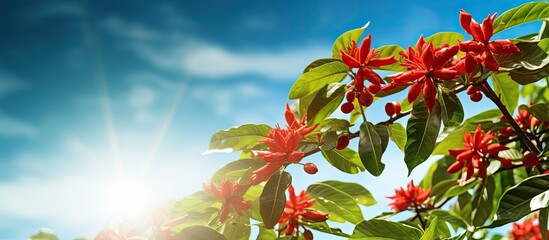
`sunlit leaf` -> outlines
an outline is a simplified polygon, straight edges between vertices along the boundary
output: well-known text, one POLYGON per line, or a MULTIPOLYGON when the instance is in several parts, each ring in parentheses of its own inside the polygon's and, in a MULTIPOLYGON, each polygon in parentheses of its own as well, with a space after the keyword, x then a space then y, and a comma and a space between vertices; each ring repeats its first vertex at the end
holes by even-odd
POLYGON ((294 83, 290 90, 289 95, 289 99, 295 99, 303 97, 315 92, 321 89, 327 85, 331 83, 339 82, 343 80, 346 76, 349 70, 348 66, 343 63, 338 61, 327 63, 312 69, 309 71, 301 75, 294 83))
POLYGON ((390 65, 389 65, 382 66, 378 69, 390 71, 401 72, 406 71, 406 67, 400 65, 402 56, 401 58, 400 52, 404 51, 405 50, 401 47, 397 45, 386 45, 375 49, 380 53, 380 58, 388 57, 393 56, 397 61, 397 62, 390 65))
POLYGON ((377 202, 369 191, 361 185, 356 183, 348 182, 344 182, 332 180, 333 181, 325 181, 321 183, 331 186, 353 197, 357 203, 366 206, 371 206, 377 203, 377 202))
POLYGON ((340 61, 341 63, 341 60, 337 58, 321 58, 323 59, 318 59, 312 62, 307 66, 305 68, 303 72, 304 74, 312 69, 325 64, 328 63, 334 62, 336 61, 340 61))
POLYGON ((318 91, 315 96, 308 108, 307 113, 308 124, 314 124, 320 122, 332 114, 335 110, 339 109, 339 106, 343 99, 346 91, 345 84, 333 83, 329 84, 318 91))
POLYGON ((423 235, 420 239, 421 240, 430 240, 435 239, 437 238, 438 224, 438 218, 436 217, 434 217, 430 222, 429 226, 425 231, 423 235))
POLYGON ((223 230, 222 232, 226 239, 231 240, 248 240, 250 236, 251 232, 250 222, 249 218, 245 217, 239 217, 234 221, 227 221, 223 226, 223 230))
POLYGON ((322 154, 327 161, 333 166, 340 170, 340 171, 348 173, 353 174, 366 170, 361 161, 358 153, 348 148, 340 150, 334 149, 326 151, 322 151, 322 154))
POLYGON ((215 133, 211 138, 207 153, 218 152, 229 152, 247 149, 249 149, 258 144, 257 140, 266 138, 271 127, 267 125, 263 124, 258 125, 252 124, 246 124, 240 126, 231 128, 226 130, 222 130, 215 133))
POLYGON ((459 43, 460 42, 464 41, 464 37, 462 34, 455 32, 439 32, 425 38, 424 41, 427 43, 432 43, 434 47, 437 47, 441 45, 446 43, 450 45, 454 45, 459 43))
MULTIPOLYGON (((229 163, 219 169, 213 174, 212 179, 216 184, 220 184, 224 179, 227 179, 228 174, 234 172, 238 172, 236 171, 242 172, 246 171, 248 169, 257 169, 265 165, 265 162, 261 159, 241 159, 229 163)), ((233 182, 238 179, 229 178, 229 180, 233 181, 233 182)))
POLYGON ((379 176, 382 172, 385 166, 381 161, 382 153, 382 142, 380 137, 371 122, 363 122, 360 127, 359 153, 361 161, 365 167, 371 174, 375 176, 379 176))
POLYGON ((404 159, 408 169, 408 175, 417 166, 426 160, 431 154, 435 147, 436 141, 441 124, 440 113, 440 105, 437 103, 429 114, 427 107, 423 101, 416 101, 407 125, 407 141, 405 149, 405 155, 404 159))
POLYGON ((549 17, 549 2, 529 2, 509 10, 505 12, 495 19, 494 24, 494 34, 504 30, 517 25, 528 22, 537 20, 541 20, 549 17))
POLYGON ((303 222, 304 226, 307 226, 305 227, 309 228, 322 232, 337 236, 345 237, 347 238, 350 236, 349 235, 345 233, 339 228, 334 228, 329 226, 327 222, 323 221, 325 222, 303 222))
POLYGON ((286 197, 285 193, 286 189, 290 186, 291 182, 291 175, 286 172, 282 172, 274 175, 267 181, 259 199, 260 201, 260 213, 264 224, 267 229, 272 229, 278 222, 284 210, 286 201, 286 197))
POLYGON ((59 239, 53 231, 49 229, 40 229, 39 232, 29 237, 28 240, 57 240, 59 239))
POLYGON ((492 83, 494 87, 494 91, 499 97, 502 102, 510 113, 513 113, 518 104, 519 94, 519 84, 512 80, 509 75, 504 73, 498 74, 493 74, 491 78, 492 79, 492 83))
POLYGON ((346 50, 349 46, 354 40, 358 45, 360 44, 358 41, 360 38, 364 30, 368 27, 369 23, 368 21, 363 27, 350 30, 342 34, 338 37, 334 43, 332 50, 332 58, 341 58, 340 54, 340 50, 346 50))
POLYGON ((538 103, 531 106, 521 105, 520 107, 521 109, 525 109, 535 117, 541 121, 548 122, 549 122, 549 103, 538 103))
POLYGON ((373 219, 360 222, 355 228, 353 233, 350 239, 373 240, 401 240, 404 238, 408 240, 418 240, 422 237, 422 232, 418 229, 411 226, 407 225, 401 223, 378 219, 373 219))
POLYGON ((216 231, 210 228, 204 226, 194 225, 196 226, 191 226, 183 229, 177 234, 177 238, 180 239, 207 240, 227 240, 223 235, 216 231))
POLYGON ((316 183, 311 185, 307 188, 307 192, 312 196, 316 198, 316 204, 323 206, 330 214, 329 219, 334 215, 338 216, 354 224, 358 223, 364 219, 361 210, 354 197, 339 189, 338 189, 331 185, 322 182, 320 183, 316 183))
POLYGON ((401 151, 404 151, 406 143, 406 131, 403 126, 399 123, 394 123, 389 125, 388 124, 389 136, 390 138, 396 145, 401 151))
POLYGON ((430 214, 438 217, 439 220, 447 222, 455 226, 465 229, 467 229, 468 226, 466 222, 460 217, 448 211, 441 209, 436 209, 432 211, 431 210, 430 214))

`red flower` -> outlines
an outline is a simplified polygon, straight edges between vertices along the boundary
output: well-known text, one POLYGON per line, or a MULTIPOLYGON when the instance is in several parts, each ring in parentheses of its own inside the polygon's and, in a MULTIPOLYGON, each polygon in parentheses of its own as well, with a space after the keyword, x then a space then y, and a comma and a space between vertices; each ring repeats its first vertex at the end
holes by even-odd
POLYGON ((498 156, 499 152, 508 149, 508 148, 498 143, 491 143, 494 138, 493 131, 488 131, 485 135, 479 123, 472 137, 469 132, 466 132, 464 138, 465 140, 463 148, 449 150, 450 155, 454 156, 457 161, 446 170, 450 173, 454 173, 463 170, 464 173, 460 181, 462 183, 471 178, 475 168, 478 169, 478 176, 482 178, 486 177, 486 170, 489 164, 489 158, 491 157, 500 160, 503 166, 508 167, 512 166, 511 160, 507 158, 502 158, 498 156))
POLYGON ((538 221, 537 222, 535 218, 531 218, 526 220, 521 224, 513 223, 513 225, 512 229, 510 233, 511 233, 512 240, 541 240, 542 238, 541 232, 538 221))
POLYGON ((424 204, 427 204, 428 199, 431 192, 431 188, 425 190, 419 186, 415 186, 412 179, 408 184, 406 190, 401 187, 395 191, 395 195, 387 197, 394 201, 388 205, 396 212, 400 212, 406 210, 410 208, 423 207, 424 204))
POLYGON ((290 163, 298 163, 304 158, 304 152, 296 151, 296 149, 303 136, 313 131, 317 125, 307 126, 305 123, 305 116, 298 122, 294 114, 288 105, 286 105, 285 116, 288 127, 287 129, 283 129, 278 126, 270 130, 268 134, 268 138, 259 140, 261 142, 267 145, 268 150, 253 150, 252 153, 253 157, 261 158, 267 163, 264 166, 254 171, 249 181, 251 185, 256 185, 268 179, 285 164, 290 163))
POLYGON ((400 65, 407 67, 408 71, 389 76, 393 81, 381 90, 387 91, 401 85, 412 84, 407 97, 410 103, 416 100, 421 92, 429 111, 430 112, 435 104, 436 89, 435 85, 438 80, 450 80, 459 77, 459 72, 453 68, 449 62, 459 49, 458 45, 450 46, 444 44, 435 48, 432 43, 425 43, 422 35, 417 42, 417 50, 410 46, 407 51, 400 52, 405 62, 400 65))
POLYGON ((244 211, 249 209, 251 205, 250 201, 246 201, 239 193, 247 187, 240 185, 237 183, 233 184, 230 180, 224 179, 221 186, 217 186, 212 182, 204 184, 205 191, 209 192, 219 200, 223 202, 220 213, 219 218, 220 222, 224 222, 227 218, 231 207, 238 215, 242 216, 244 211))
MULTIPOLYGON (((549 127, 549 122, 543 122, 530 114, 527 109, 518 109, 518 113, 513 120, 518 124, 522 131, 526 132, 535 133, 540 130, 549 127)), ((513 128, 509 126, 510 127, 503 128, 499 130, 499 139, 506 139, 512 136, 514 132, 513 128)), ((505 117, 503 115, 499 118, 503 121, 506 121, 505 117)))
POLYGON ((317 211, 309 208, 314 205, 315 199, 309 199, 309 195, 303 189, 297 197, 294 190, 291 184, 289 188, 288 187, 289 198, 286 202, 286 206, 282 215, 278 222, 281 227, 284 223, 286 229, 284 235, 287 236, 292 236, 294 233, 294 231, 298 231, 299 221, 316 222, 322 222, 327 220, 328 214, 317 211))
POLYGON ((460 10, 460 23, 462 27, 468 34, 472 35, 473 39, 474 40, 464 41, 459 44, 460 50, 464 52, 472 52, 481 58, 487 68, 493 71, 498 71, 499 64, 493 55, 493 53, 501 55, 505 55, 519 53, 520 51, 514 43, 509 40, 497 40, 490 42, 489 41, 493 34, 493 23, 497 14, 487 16, 483 21, 481 25, 475 21, 469 13, 463 10, 460 10))
POLYGON ((369 106, 373 100, 372 94, 376 94, 381 89, 381 85, 384 84, 384 80, 375 72, 370 68, 372 67, 377 68, 397 62, 394 56, 379 58, 380 54, 373 48, 371 48, 371 35, 368 35, 362 42, 361 46, 357 47, 356 41, 352 41, 351 45, 344 51, 340 50, 342 60, 350 69, 358 68, 354 81, 349 86, 349 92, 351 92, 358 97, 360 104, 364 106, 369 106), (367 88, 365 88, 364 80, 366 79, 372 84, 367 88))

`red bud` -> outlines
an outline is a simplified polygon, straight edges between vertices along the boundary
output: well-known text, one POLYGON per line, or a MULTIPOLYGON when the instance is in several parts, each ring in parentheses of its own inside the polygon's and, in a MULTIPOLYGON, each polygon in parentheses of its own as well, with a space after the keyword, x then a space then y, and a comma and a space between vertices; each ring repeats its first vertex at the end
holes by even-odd
POLYGON ((304 166, 304 171, 309 174, 313 175, 317 173, 318 171, 318 170, 317 166, 313 163, 306 163, 304 166))

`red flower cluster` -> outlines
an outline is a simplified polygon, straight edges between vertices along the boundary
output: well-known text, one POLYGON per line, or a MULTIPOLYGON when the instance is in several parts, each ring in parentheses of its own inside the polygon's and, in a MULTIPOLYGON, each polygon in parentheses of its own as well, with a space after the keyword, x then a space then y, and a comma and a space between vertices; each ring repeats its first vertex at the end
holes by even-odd
POLYGON ((264 159, 263 160, 267 163, 264 166, 254 171, 249 181, 251 185, 256 185, 268 179, 286 163, 297 163, 301 161, 304 156, 304 152, 296 151, 296 149, 302 137, 313 131, 317 125, 307 126, 305 122, 306 116, 305 116, 299 121, 298 121, 287 103, 285 113, 285 118, 288 125, 287 129, 283 129, 278 126, 270 130, 266 139, 258 140, 268 146, 268 150, 252 150, 253 157, 264 159))
MULTIPOLYGON (((309 195, 303 189, 298 196, 296 195, 294 189, 291 184, 289 188, 288 187, 289 198, 286 202, 286 206, 282 215, 278 222, 280 227, 281 226, 285 225, 285 236, 292 236, 294 233, 294 231, 298 231, 299 225, 299 220, 310 222, 322 222, 327 220, 328 214, 317 211, 309 208, 313 206, 315 199, 309 199, 309 195)), ((308 234, 312 240, 312 234, 309 230, 308 234)))
POLYGON ((359 102, 362 106, 369 106, 373 101, 373 95, 380 91, 381 85, 385 83, 383 79, 375 72, 371 69, 372 67, 377 68, 397 62, 393 56, 381 58, 379 53, 373 48, 371 48, 371 35, 368 35, 362 42, 361 46, 359 48, 354 40, 349 47, 345 51, 341 50, 340 53, 343 61, 350 69, 358 68, 354 81, 349 84, 347 95, 347 103, 344 103, 345 107, 342 106, 342 111, 347 113, 353 110, 352 102, 356 96, 359 102), (364 82, 365 79, 371 83, 366 89, 364 82))
POLYGON ((417 49, 409 46, 407 51, 400 52, 405 62, 400 65, 407 67, 408 71, 389 76, 393 81, 384 87, 382 91, 388 91, 402 85, 412 84, 408 94, 407 98, 410 103, 416 100, 421 92, 429 111, 430 112, 435 104, 436 89, 435 85, 438 80, 451 80, 459 77, 459 73, 453 66, 450 61, 457 53, 459 49, 458 45, 451 46, 444 44, 435 48, 432 43, 426 43, 421 35, 416 45, 417 49))
POLYGON ((396 212, 400 212, 409 209, 409 208, 424 207, 424 204, 428 204, 428 199, 431 192, 431 188, 427 189, 426 190, 418 186, 414 185, 413 180, 408 183, 406 190, 402 188, 395 190, 395 195, 387 197, 394 201, 388 205, 396 212))
POLYGON ((478 176, 482 178, 486 177, 486 170, 489 164, 489 157, 500 160, 503 166, 508 167, 512 166, 511 160, 507 158, 502 158, 498 156, 499 152, 508 149, 508 148, 498 143, 491 143, 495 136, 492 131, 488 131, 485 135, 479 123, 472 137, 469 132, 465 132, 464 140, 465 139, 463 148, 449 150, 450 155, 454 156, 457 161, 446 170, 450 173, 455 173, 463 169, 463 173, 460 182, 464 182, 472 177, 475 168, 478 169, 478 176))
POLYGON ((537 222, 535 218, 533 218, 525 220, 522 224, 513 223, 513 226, 511 232, 510 232, 512 240, 539 240, 543 239, 541 233, 541 232, 538 221, 537 222))
POLYGON ((242 216, 244 211, 249 209, 251 205, 250 201, 246 201, 239 193, 248 186, 239 185, 238 183, 233 184, 230 180, 225 179, 219 187, 212 182, 204 184, 205 191, 212 193, 217 199, 223 202, 219 216, 219 222, 224 222, 227 218, 231 207, 238 215, 242 216))
POLYGON ((487 68, 493 71, 498 71, 499 64, 492 54, 505 55, 519 53, 520 51, 514 43, 509 40, 497 40, 490 42, 489 41, 493 34, 493 23, 497 14, 491 15, 484 19, 481 25, 475 21, 469 13, 461 9, 460 14, 460 23, 462 27, 468 34, 472 35, 473 40, 465 41, 459 43, 459 48, 462 52, 471 53, 474 55, 478 63, 483 62, 486 67, 487 68))
MULTIPOLYGON (((527 109, 518 109, 518 115, 514 119, 517 124, 518 124, 522 131, 526 132, 535 133, 538 131, 549 127, 549 122, 543 122, 530 114, 527 109)), ((499 130, 499 139, 506 139, 510 137, 515 133, 512 127, 509 126, 499 130)), ((505 117, 503 115, 499 118, 503 121, 506 121, 505 117)))

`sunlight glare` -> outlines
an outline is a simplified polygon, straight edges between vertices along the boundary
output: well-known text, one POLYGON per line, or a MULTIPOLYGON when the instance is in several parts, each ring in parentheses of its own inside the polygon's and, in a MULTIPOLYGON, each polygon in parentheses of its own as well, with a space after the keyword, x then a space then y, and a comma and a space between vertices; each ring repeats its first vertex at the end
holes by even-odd
POLYGON ((141 179, 134 177, 129 177, 125 176, 114 180, 109 183, 104 194, 103 198, 105 202, 106 209, 114 220, 129 220, 134 219, 146 213, 146 211, 152 204, 152 200, 149 186, 141 179))

